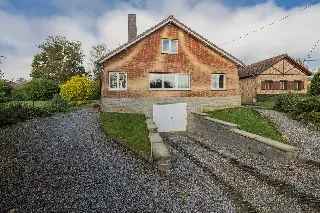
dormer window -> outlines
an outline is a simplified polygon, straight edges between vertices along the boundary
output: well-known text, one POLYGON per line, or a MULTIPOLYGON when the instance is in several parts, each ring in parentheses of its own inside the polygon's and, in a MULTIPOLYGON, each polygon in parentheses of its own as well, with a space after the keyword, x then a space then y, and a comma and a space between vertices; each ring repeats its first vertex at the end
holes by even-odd
POLYGON ((178 40, 176 39, 161 39, 161 43, 162 53, 169 54, 177 54, 178 50, 178 40))

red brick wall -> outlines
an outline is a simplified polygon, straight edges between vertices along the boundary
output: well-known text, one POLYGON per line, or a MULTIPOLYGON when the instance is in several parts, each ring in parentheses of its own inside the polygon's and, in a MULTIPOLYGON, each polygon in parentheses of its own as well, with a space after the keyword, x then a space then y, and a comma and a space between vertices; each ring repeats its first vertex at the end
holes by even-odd
POLYGON ((227 96, 232 96, 239 95, 239 79, 236 65, 232 62, 206 46, 198 40, 174 25, 170 24, 158 30, 121 53, 108 60, 103 64, 102 87, 102 96, 118 98, 125 97, 202 97, 227 96), (149 91, 149 72, 184 73, 189 73, 191 76, 191 90, 187 91, 149 91), (127 72, 128 78, 128 89, 125 91, 108 91, 108 71, 122 71, 127 72), (225 73, 227 78, 226 85, 226 90, 222 91, 215 91, 211 90, 211 73, 225 73), (167 38, 178 39, 178 54, 161 54, 161 38, 167 38))

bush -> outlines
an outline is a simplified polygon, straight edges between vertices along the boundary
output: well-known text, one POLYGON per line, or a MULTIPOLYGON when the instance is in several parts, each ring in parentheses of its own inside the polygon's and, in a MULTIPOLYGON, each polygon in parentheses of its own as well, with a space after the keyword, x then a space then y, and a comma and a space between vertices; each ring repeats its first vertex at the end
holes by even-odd
POLYGON ((264 94, 257 94, 256 98, 257 102, 274 101, 272 100, 278 99, 276 98, 281 95, 278 94, 274 95, 264 94))
POLYGON ((59 112, 63 112, 67 111, 70 107, 70 104, 65 100, 58 94, 56 94, 51 101, 51 103, 52 111, 59 112))
POLYGON ((37 107, 33 107, 25 104, 17 103, 10 103, 8 104, 4 104, 0 105, 0 126, 3 126, 12 124, 36 117, 41 117, 50 115, 51 113, 48 109, 37 107))
POLYGON ((311 95, 315 96, 319 96, 320 94, 320 71, 318 71, 313 77, 311 81, 311 83, 308 93, 311 95))
POLYGON ((82 101, 90 99, 92 99, 97 92, 98 88, 96 82, 92 80, 85 76, 78 76, 80 75, 71 77, 71 79, 60 86, 60 94, 62 98, 68 101, 82 101))
POLYGON ((0 80, 0 103, 9 101, 11 98, 11 92, 12 88, 8 82, 4 80, 0 80))
POLYGON ((281 95, 283 96, 279 96, 276 100, 275 109, 284 112, 288 113, 295 119, 300 120, 306 123, 311 123, 315 125, 315 127, 320 128, 320 97, 308 96, 302 97, 304 96, 294 95, 281 95))
POLYGON ((29 91, 30 96, 31 100, 48 100, 52 99, 54 95, 58 93, 59 89, 58 84, 57 85, 54 81, 45 79, 38 79, 34 78, 34 79, 27 83, 27 91, 29 91))
POLYGON ((31 100, 29 92, 27 90, 27 85, 25 82, 24 84, 20 85, 13 89, 12 94, 12 99, 18 101, 24 101, 31 100))
POLYGON ((49 100, 53 98, 53 96, 59 92, 59 89, 58 84, 51 80, 35 78, 30 81, 16 88, 13 92, 14 101, 15 100, 25 101, 28 100, 32 100, 37 101, 35 100, 40 100, 44 101, 45 100, 49 100))
POLYGON ((301 99, 301 96, 294 94, 283 94, 276 97, 275 102, 274 109, 275 109, 282 112, 292 112, 296 110, 296 105, 299 99, 301 99))
POLYGON ((300 113, 311 112, 320 112, 320 98, 314 97, 307 97, 309 98, 304 98, 297 101, 294 112, 298 114, 300 113))

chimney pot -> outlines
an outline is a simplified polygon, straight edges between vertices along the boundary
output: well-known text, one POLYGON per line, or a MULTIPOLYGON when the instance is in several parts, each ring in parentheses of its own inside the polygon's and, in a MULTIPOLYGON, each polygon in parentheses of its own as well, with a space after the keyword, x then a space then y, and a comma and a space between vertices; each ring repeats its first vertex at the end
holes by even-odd
POLYGON ((128 14, 128 41, 130 42, 134 40, 136 38, 137 34, 136 16, 136 14, 128 14))

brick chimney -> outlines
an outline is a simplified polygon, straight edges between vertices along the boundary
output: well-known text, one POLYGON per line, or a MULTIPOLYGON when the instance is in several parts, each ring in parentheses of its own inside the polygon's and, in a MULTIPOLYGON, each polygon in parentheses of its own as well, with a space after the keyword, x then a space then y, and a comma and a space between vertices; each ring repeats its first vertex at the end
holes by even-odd
POLYGON ((136 38, 137 34, 136 16, 136 14, 128 14, 128 41, 130 42, 134 40, 136 38))

